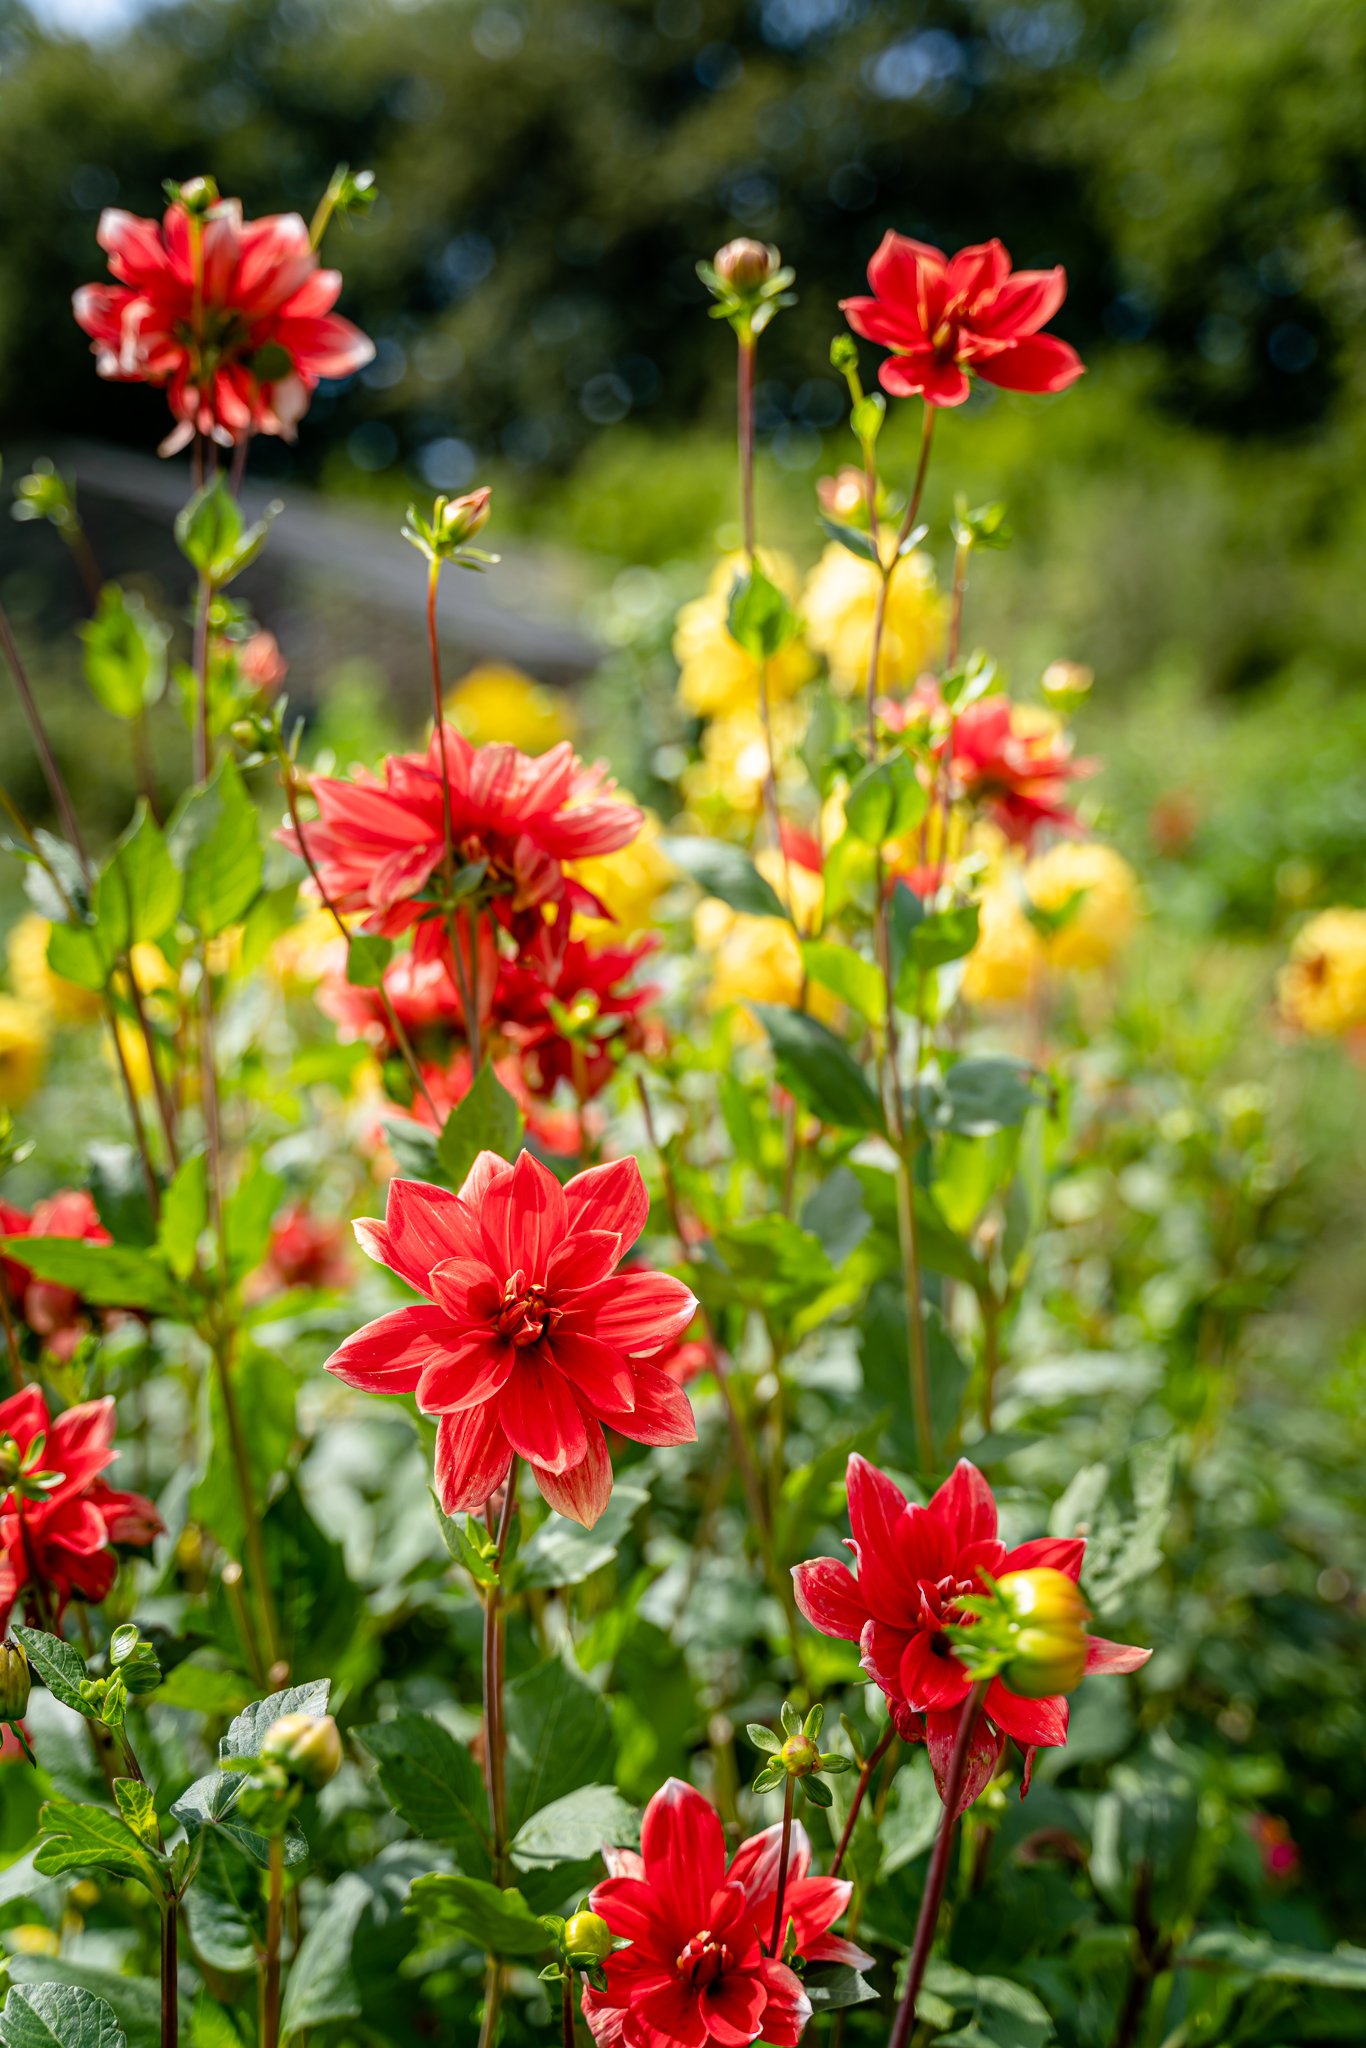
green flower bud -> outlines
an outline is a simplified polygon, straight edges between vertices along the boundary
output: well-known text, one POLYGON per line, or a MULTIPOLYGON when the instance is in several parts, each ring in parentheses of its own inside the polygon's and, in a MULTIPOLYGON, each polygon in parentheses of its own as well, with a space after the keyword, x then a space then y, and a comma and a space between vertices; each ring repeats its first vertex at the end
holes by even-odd
POLYGON ((1041 1698, 1072 1692, 1081 1681, 1086 1666, 1088 1610, 1075 1581, 1062 1572, 1042 1567, 1006 1574, 997 1582, 996 1593, 1012 1624, 1013 1648, 999 1675, 1008 1689, 1026 1698, 1041 1698))
POLYGON ((746 237, 739 237, 719 249, 713 259, 713 267, 718 278, 735 293, 742 295, 757 291, 781 268, 781 256, 777 248, 746 237))
POLYGON ((602 1917, 591 1911, 584 1910, 575 1914, 565 1923, 562 1939, 565 1956, 571 1966, 586 1968, 602 1962, 613 1953, 615 1942, 611 1929, 602 1917))
POLYGON ((307 1789, 317 1791, 334 1777, 342 1761, 341 1739, 334 1719, 330 1715, 318 1716, 296 1713, 283 1716, 272 1724, 262 1742, 260 1754, 263 1761, 279 1766, 307 1789))
POLYGON ((779 1754, 779 1760, 790 1777, 809 1777, 821 1768, 821 1756, 816 1743, 802 1731, 784 1741, 779 1754))
POLYGON ((153 1644, 141 1637, 135 1625, 127 1624, 115 1629, 110 1644, 111 1665, 130 1694, 145 1694, 153 1691, 162 1683, 162 1673, 153 1644))
POLYGON ((457 547, 474 538, 487 522, 490 513, 491 487, 484 486, 454 499, 438 498, 435 508, 434 523, 440 539, 446 546, 457 547))
POLYGON ((19 1721, 27 1711, 31 1687, 29 1664, 23 1647, 16 1643, 6 1642, 0 1645, 0 1723, 19 1721))

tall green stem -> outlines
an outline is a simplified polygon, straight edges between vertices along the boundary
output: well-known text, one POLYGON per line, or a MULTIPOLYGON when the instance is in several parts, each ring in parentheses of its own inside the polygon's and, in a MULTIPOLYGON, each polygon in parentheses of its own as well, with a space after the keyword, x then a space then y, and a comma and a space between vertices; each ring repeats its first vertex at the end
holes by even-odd
POLYGON ((473 1076, 477 1075, 481 1062, 477 944, 477 926, 471 921, 471 948, 468 973, 460 939, 458 913, 453 899, 456 868, 452 790, 449 767, 438 630, 436 610, 440 570, 440 557, 434 557, 429 570, 426 614, 429 647, 434 721, 439 755, 443 797, 444 870, 449 896, 447 907, 447 925, 453 968, 460 990, 473 1076))
POLYGON ((179 1903, 174 1895, 166 1900, 162 1910, 160 1937, 161 2023, 161 2048, 178 2048, 179 2035, 178 2016, 178 1925, 179 1903))
POLYGON ((850 1843, 871 1780, 879 1764, 897 1739, 897 1731, 890 1722, 876 1746, 866 1759, 859 1776, 829 1874, 832 1878, 838 1876, 850 1843))
POLYGON ((284 1837, 278 1831, 270 1839, 268 1875, 266 1941, 261 1990, 260 2048, 278 2048, 281 1998, 281 1948, 283 1925, 284 1876, 284 1837))
POLYGON ((931 1858, 911 1952, 904 1994, 889 2041, 889 2048, 906 2048, 914 2022, 916 2004, 933 1943, 943 1899, 971 1745, 988 1681, 978 1680, 965 1702, 951 1759, 947 1782, 943 1790, 944 1810, 931 1858))

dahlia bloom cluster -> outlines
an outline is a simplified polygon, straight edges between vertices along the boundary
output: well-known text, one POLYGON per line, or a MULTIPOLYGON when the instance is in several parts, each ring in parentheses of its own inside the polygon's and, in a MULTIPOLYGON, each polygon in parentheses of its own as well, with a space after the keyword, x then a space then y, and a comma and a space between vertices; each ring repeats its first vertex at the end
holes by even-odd
POLYGON ((635 1159, 624 1159, 577 1174, 565 1186, 527 1151, 512 1166, 488 1152, 481 1154, 458 1194, 419 1182, 392 1181, 384 1219, 355 1225, 362 1248, 423 1298, 363 1327, 330 1357, 327 1368, 347 1384, 369 1392, 415 1394, 419 1410, 438 1419, 435 1479, 445 1512, 480 1510, 507 1480, 514 1456, 525 1459, 544 1498, 559 1512, 590 1527, 607 1506, 613 1476, 604 1430, 651 1445, 691 1442, 697 1430, 679 1383, 657 1362, 687 1330, 698 1304, 683 1282, 644 1268, 618 1269, 648 1221, 649 1199, 635 1159))
MULTIPOLYGON (((90 1326, 93 1313, 73 1289, 39 1278, 14 1257, 0 1257, 0 1285, 12 1314, 56 1357, 68 1358, 90 1326)), ((95 1244, 109 1244, 113 1240, 99 1218, 92 1196, 85 1190, 62 1190, 36 1204, 30 1213, 0 1200, 0 1236, 76 1239, 95 1244)))
MULTIPOLYGON (((692 1787, 672 1777, 650 1800, 643 1818, 640 1853, 615 1849, 604 1852, 609 1876, 590 1893, 590 1907, 627 1946, 606 1958, 606 1990, 584 1989, 583 2010, 598 2048, 743 2047, 759 2038, 783 2048, 797 2043, 813 2010, 798 1974, 768 1950, 777 1900, 782 1827, 774 1825, 743 1843, 728 1864, 721 1822, 709 1802, 692 1787)), ((782 1914, 795 1958, 869 1968, 873 1958, 829 1929, 849 1905, 851 1882, 810 1875, 811 1846, 800 1823, 794 1823, 782 1914)))
POLYGON ((1119 957, 1132 939, 1141 911, 1141 896, 1135 872, 1116 850, 1102 843, 1062 839, 1027 863, 1003 861, 981 896, 979 938, 966 963, 962 992, 969 1003, 1004 1004, 1026 999, 1046 972, 1083 974, 1104 969, 1119 957))
MULTIPOLYGON (((945 1628, 972 1623, 962 1600, 987 1593, 987 1579, 1044 1567, 1078 1580, 1086 1548, 1084 1537, 1038 1538, 1010 1548, 999 1538, 996 1501, 981 1471, 964 1459, 924 1507, 910 1503, 889 1477, 855 1453, 847 1465, 848 1501, 854 1571, 832 1557, 810 1560, 793 1568, 796 1597, 803 1614, 821 1633, 858 1643, 862 1667, 883 1692, 896 1730, 906 1741, 926 1743, 941 1795, 946 1784, 960 1720, 973 1683, 945 1628)), ((973 1739, 959 1811, 971 1804, 998 1770, 1008 1737, 1025 1753, 1021 1795, 1028 1791, 1036 1749, 1066 1745, 1069 1706, 1065 1697, 1024 1698, 996 1677, 987 1690, 973 1739)), ((1089 1637, 1085 1669, 1092 1674, 1132 1672, 1148 1661, 1151 1651, 1089 1637)))
POLYGON ((0 1403, 0 1527, 0 1634, 20 1602, 33 1624, 56 1628, 72 1597, 98 1602, 109 1592, 117 1572, 116 1547, 146 1548, 163 1529, 154 1503, 137 1493, 116 1491, 100 1476, 114 1460, 115 1404, 111 1397, 72 1406, 53 1417, 39 1388, 28 1387, 0 1403), (22 1498, 17 1484, 18 1463, 39 1438, 44 1440, 38 1453, 46 1483, 42 1499, 22 1498))
POLYGON ((92 340, 99 375, 118 381, 143 383, 165 389, 177 426, 162 445, 165 454, 185 445, 196 433, 228 447, 257 432, 291 439, 321 379, 345 377, 372 360, 374 346, 362 332, 333 311, 343 283, 338 271, 321 268, 305 222, 295 213, 245 222, 239 200, 219 200, 206 188, 203 206, 175 198, 159 222, 113 208, 102 214, 97 235, 116 283, 85 284, 74 296, 75 318, 92 340))

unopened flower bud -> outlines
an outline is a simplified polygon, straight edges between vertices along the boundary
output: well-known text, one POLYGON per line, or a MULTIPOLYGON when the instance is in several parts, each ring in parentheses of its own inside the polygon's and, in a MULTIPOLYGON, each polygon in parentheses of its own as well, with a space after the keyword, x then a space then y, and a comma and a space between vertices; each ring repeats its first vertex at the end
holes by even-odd
POLYGON ((135 1625, 127 1624, 115 1629, 110 1644, 110 1661, 114 1671, 120 1676, 128 1693, 138 1695, 153 1692, 162 1682, 161 1668, 153 1645, 141 1637, 135 1625))
POLYGON ((1064 710, 1075 707, 1087 697, 1094 685, 1094 672, 1089 666, 1073 661, 1061 660, 1052 663, 1045 669, 1041 682, 1042 692, 1046 701, 1056 709, 1064 710))
POLYGON ((191 214, 201 216, 208 213, 219 201, 220 194, 216 182, 212 177, 206 175, 192 178, 172 188, 172 196, 191 214))
POLYGON ((822 1760, 817 1744, 804 1732, 800 1732, 786 1739, 779 1752, 779 1760, 789 1777, 808 1777, 820 1769, 822 1760))
POLYGON ((17 1477, 21 1468, 21 1455, 18 1444, 14 1438, 5 1434, 0 1434, 0 1495, 8 1491, 17 1477))
POLYGON ((11 1642, 0 1643, 0 1724, 18 1721, 22 1718, 28 1707, 31 1685, 30 1671, 26 1654, 21 1645, 11 1642))
POLYGON ((308 1789, 317 1791, 334 1777, 342 1761, 341 1739, 335 1721, 330 1715, 318 1716, 296 1713, 282 1716, 270 1726, 261 1744, 261 1758, 279 1766, 308 1789))
POLYGON ((440 538, 445 544, 458 546, 474 538, 486 523, 490 513, 491 487, 485 486, 453 499, 437 499, 435 523, 440 538))
POLYGON ((1072 1692, 1081 1681, 1086 1667, 1088 1610, 1075 1580, 1054 1569, 1042 1567, 1006 1574, 997 1582, 996 1592, 1013 1625, 1013 1650, 1000 1675, 1008 1689, 1026 1698, 1042 1698, 1072 1692))
POLYGON ((571 1965, 583 1968, 603 1962, 614 1950, 614 1937, 606 1921, 595 1912, 584 1910, 573 1915, 565 1924, 562 1938, 565 1957, 571 1965))
POLYGON ((744 236, 733 240, 718 250, 713 260, 713 266, 719 279, 736 293, 745 294, 756 291, 780 269, 781 257, 777 248, 744 236))

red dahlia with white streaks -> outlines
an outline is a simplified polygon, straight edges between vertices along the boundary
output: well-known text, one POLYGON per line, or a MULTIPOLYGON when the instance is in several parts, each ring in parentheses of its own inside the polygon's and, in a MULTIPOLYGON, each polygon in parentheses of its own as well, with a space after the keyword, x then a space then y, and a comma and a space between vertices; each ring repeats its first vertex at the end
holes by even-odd
POLYGON ((618 1160, 580 1173, 563 1186, 548 1169, 524 1150, 512 1166, 488 1151, 480 1155, 458 1194, 425 1183, 397 1180, 390 1185, 385 1219, 355 1225, 361 1246, 423 1297, 357 1331, 328 1361, 328 1369, 355 1388, 382 1393, 413 1393, 422 1412, 438 1417, 436 1484, 446 1513, 480 1510, 505 1482, 514 1454, 525 1459, 544 1498, 559 1512, 590 1527, 607 1507, 613 1477, 603 1429, 651 1446, 692 1441, 697 1429, 682 1389, 653 1361, 690 1325, 697 1302, 681 1281, 650 1270, 617 1270, 648 1220, 648 1197, 635 1159, 618 1160))
MULTIPOLYGON (((996 1503, 988 1482, 972 1463, 963 1459, 925 1507, 910 1503, 890 1478, 856 1454, 849 1458, 847 1480, 854 1572, 833 1557, 807 1561, 792 1570, 799 1607, 819 1631, 859 1643, 862 1666, 885 1694, 894 1723, 904 1740, 926 1741, 942 1795, 963 1707, 973 1683, 944 1628, 971 1620, 959 1601, 988 1591, 985 1579, 1045 1566, 1078 1580, 1086 1547, 1083 1537, 1035 1539, 1009 1549, 999 1538, 996 1503)), ((1063 1746, 1067 1742, 1068 1702, 1063 1696, 1028 1698, 1013 1693, 999 1676, 990 1682, 975 1734, 960 1809, 972 1803, 997 1769, 1008 1736, 1026 1753, 1022 1793, 1027 1792, 1035 1748, 1063 1746)), ((1147 1662, 1151 1651, 1089 1637, 1086 1671, 1093 1674, 1131 1672, 1147 1662)))

